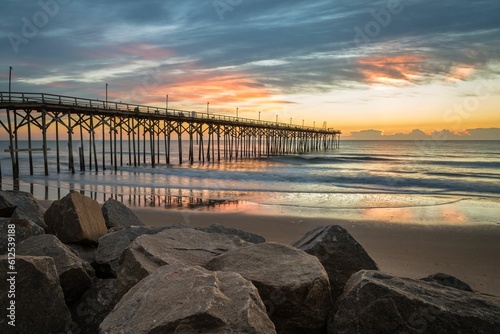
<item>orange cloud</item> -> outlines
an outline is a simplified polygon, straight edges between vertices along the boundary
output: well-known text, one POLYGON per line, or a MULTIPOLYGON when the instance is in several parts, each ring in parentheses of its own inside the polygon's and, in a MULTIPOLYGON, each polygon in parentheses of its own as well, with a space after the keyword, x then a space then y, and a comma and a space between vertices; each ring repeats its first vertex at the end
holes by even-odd
POLYGON ((255 80, 239 75, 220 75, 215 77, 203 78, 194 78, 194 80, 173 85, 166 87, 173 95, 178 95, 181 99, 192 100, 215 100, 221 103, 229 103, 238 102, 244 100, 270 98, 272 95, 270 91, 261 85, 257 84, 255 80))
POLYGON ((446 79, 446 81, 462 81, 466 80, 476 72, 475 68, 468 65, 459 65, 451 69, 449 74, 446 79))
POLYGON ((149 87, 136 87, 131 97, 139 103, 157 105, 159 101, 165 101, 165 96, 169 94, 170 107, 182 109, 188 106, 199 107, 205 105, 207 101, 218 110, 234 111, 234 107, 244 107, 251 108, 264 103, 268 108, 273 105, 282 103, 275 100, 275 92, 260 84, 255 80, 243 74, 215 75, 200 74, 195 70, 193 74, 189 75, 185 73, 176 77, 172 84, 164 85, 153 85, 149 87))
POLYGON ((400 56, 380 57, 373 57, 366 59, 362 59, 358 60, 358 64, 361 68, 362 73, 366 83, 373 83, 404 84, 416 80, 419 76, 420 68, 423 61, 423 56, 419 55, 398 55, 400 56))

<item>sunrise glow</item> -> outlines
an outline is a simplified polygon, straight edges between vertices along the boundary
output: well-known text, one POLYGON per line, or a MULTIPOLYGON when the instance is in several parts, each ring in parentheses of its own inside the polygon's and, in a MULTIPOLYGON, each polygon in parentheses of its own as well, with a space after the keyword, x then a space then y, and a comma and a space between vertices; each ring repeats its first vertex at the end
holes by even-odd
MULTIPOLYGON (((109 85, 109 100, 165 107, 168 94, 169 107, 203 112, 209 102, 211 112, 234 115, 238 109, 240 117, 257 118, 302 124, 326 126, 342 130, 346 138, 378 133, 379 138, 394 135, 401 137, 417 129, 428 135, 445 130, 465 139, 471 133, 467 130, 500 128, 500 112, 498 40, 499 26, 494 4, 463 3, 456 6, 450 3, 401 3, 391 16, 382 18, 374 14, 387 10, 385 2, 361 3, 317 1, 313 4, 277 4, 272 9, 255 2, 233 4, 221 11, 210 3, 202 4, 188 1, 180 5, 155 3, 148 7, 100 5, 81 11, 78 3, 62 4, 58 13, 31 38, 23 38, 23 16, 31 17, 8 3, 6 11, 11 12, 0 53, 4 62, 4 69, 0 76, 2 91, 8 91, 8 67, 13 66, 12 91, 42 92, 100 99, 105 99, 105 84, 109 85), (468 15, 467 23, 459 18, 468 15)), ((500 138, 500 131, 490 133, 495 140, 500 138)), ((44 10, 33 3, 32 12, 44 10)))

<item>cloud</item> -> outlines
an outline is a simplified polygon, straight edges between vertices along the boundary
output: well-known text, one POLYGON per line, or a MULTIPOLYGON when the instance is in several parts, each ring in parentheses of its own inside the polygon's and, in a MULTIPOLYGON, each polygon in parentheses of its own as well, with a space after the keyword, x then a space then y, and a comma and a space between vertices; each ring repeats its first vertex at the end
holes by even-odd
POLYGON ((469 129, 464 132, 468 134, 469 134, 471 139, 478 140, 500 140, 500 129, 496 128, 480 128, 476 129, 469 129))
POLYGON ((128 87, 127 82, 159 67, 169 72, 183 71, 192 77, 210 72, 217 77, 246 73, 242 77, 279 94, 320 93, 338 89, 364 89, 371 84, 393 85, 424 84, 435 81, 466 80, 491 74, 491 65, 500 62, 500 26, 498 0, 452 1, 400 0, 398 6, 391 5, 399 1, 348 0, 287 1, 283 0, 223 1, 230 9, 221 14, 214 6, 214 1, 115 1, 99 2, 84 0, 61 5, 56 15, 48 17, 48 23, 38 28, 38 33, 20 46, 17 55, 7 37, 10 32, 22 35, 23 17, 32 22, 34 14, 43 11, 38 2, 32 1, 6 1, 3 5, 0 23, 0 56, 5 63, 14 65, 16 74, 25 79, 17 83, 17 88, 29 90, 45 89, 49 83, 63 80, 80 85, 81 95, 93 95, 105 81, 112 81, 115 87, 128 87), (359 37, 360 30, 366 38, 359 37))
POLYGON ((471 129, 461 132, 453 132, 446 129, 438 131, 435 131, 430 134, 425 133, 422 130, 416 129, 408 133, 384 134, 383 131, 377 130, 364 130, 353 132, 350 135, 344 136, 344 139, 351 140, 500 140, 500 128, 478 128, 476 129, 471 129))
POLYGON ((372 130, 364 130, 356 132, 351 132, 351 135, 346 137, 350 139, 361 140, 379 140, 384 138, 383 133, 383 131, 370 129, 372 130))

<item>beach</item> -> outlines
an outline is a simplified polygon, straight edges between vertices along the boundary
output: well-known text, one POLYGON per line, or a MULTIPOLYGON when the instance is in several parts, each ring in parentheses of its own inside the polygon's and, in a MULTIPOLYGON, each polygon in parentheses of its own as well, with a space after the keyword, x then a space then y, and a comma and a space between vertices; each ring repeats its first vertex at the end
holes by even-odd
MULTIPOLYGON (((102 203, 111 197, 122 202, 136 212, 145 224, 152 226, 170 225, 207 226, 216 223, 260 234, 269 241, 291 244, 315 226, 333 224, 338 224, 347 229, 366 250, 384 272, 401 277, 420 278, 440 272, 452 275, 466 282, 479 292, 500 296, 500 189, 497 184, 500 176, 500 145, 494 141, 461 142, 457 141, 430 142, 404 141, 343 141, 339 150, 204 164, 119 167, 118 171, 87 171, 73 174, 64 169, 59 173, 52 171, 47 177, 37 169, 32 177, 27 170, 22 170, 23 177, 17 189, 29 192, 47 204, 66 195, 70 191, 77 191, 102 203)), ((15 188, 7 173, 0 184, 6 190, 15 188)), ((2 170, 8 172, 9 162, 4 152, 2 170)), ((49 166, 54 167, 57 163, 51 159, 49 166)), ((24 160, 21 166, 29 166, 24 160)))
POLYGON ((500 296, 500 225, 489 224, 469 226, 456 226, 433 224, 422 225, 364 220, 341 220, 333 218, 324 218, 262 214, 240 210, 231 210, 227 212, 210 212, 204 211, 149 208, 134 208, 133 210, 146 225, 153 226, 173 225, 198 226, 208 226, 212 224, 219 224, 260 234, 269 242, 292 244, 308 231, 317 226, 336 224, 346 228, 377 263, 381 271, 401 277, 422 278, 434 273, 441 272, 455 276, 469 284, 473 289, 479 292, 500 296))

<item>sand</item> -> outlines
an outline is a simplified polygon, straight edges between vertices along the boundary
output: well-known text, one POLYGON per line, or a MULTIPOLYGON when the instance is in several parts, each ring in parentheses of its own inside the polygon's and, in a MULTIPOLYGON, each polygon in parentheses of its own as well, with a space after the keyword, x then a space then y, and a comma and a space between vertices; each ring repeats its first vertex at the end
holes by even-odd
POLYGON ((346 228, 378 264, 381 271, 401 277, 420 278, 439 272, 446 273, 455 276, 469 284, 475 291, 500 296, 500 225, 488 224, 469 226, 452 226, 403 224, 374 221, 339 220, 323 218, 310 218, 279 215, 266 215, 244 212, 212 212, 151 208, 133 208, 134 211, 146 225, 157 226, 173 224, 191 226, 206 226, 216 223, 260 234, 269 241, 291 244, 315 226, 337 224, 346 228))

